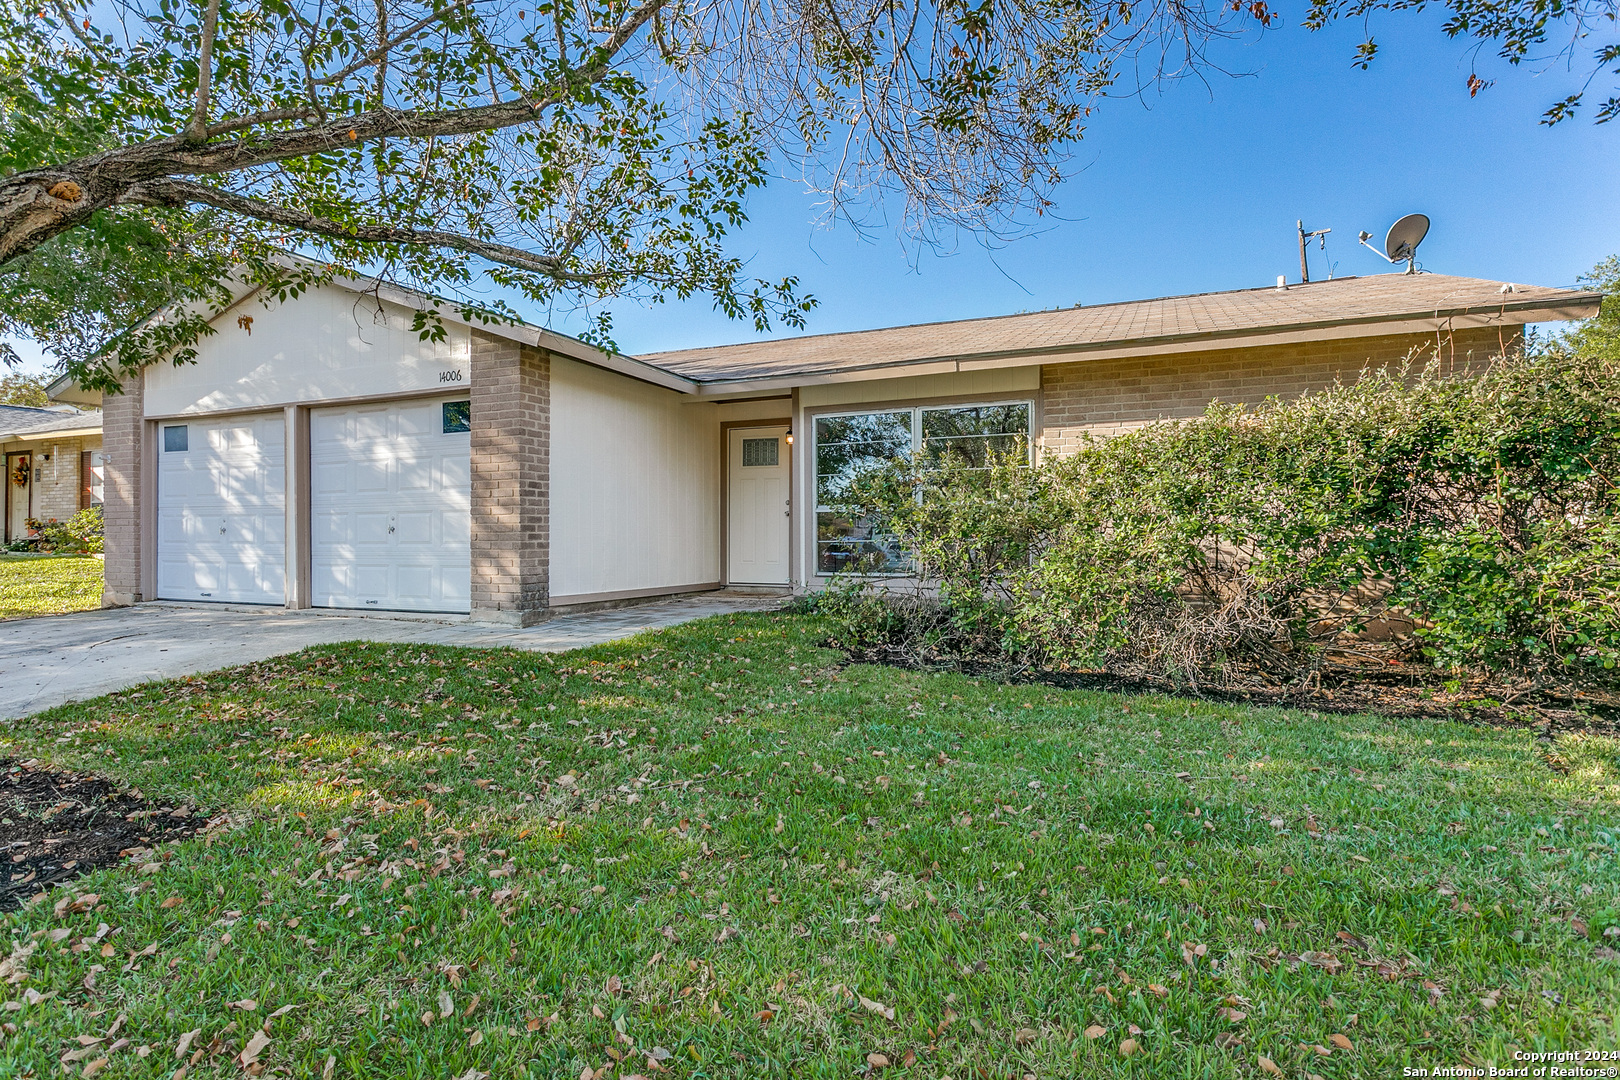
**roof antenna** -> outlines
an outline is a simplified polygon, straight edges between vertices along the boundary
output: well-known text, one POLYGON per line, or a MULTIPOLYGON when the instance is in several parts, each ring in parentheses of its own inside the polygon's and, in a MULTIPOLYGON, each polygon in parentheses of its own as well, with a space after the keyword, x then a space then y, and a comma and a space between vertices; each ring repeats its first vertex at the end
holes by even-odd
POLYGON ((1302 283, 1310 283, 1307 255, 1307 250, 1310 240, 1319 239, 1319 249, 1325 251, 1325 236, 1331 232, 1331 228, 1311 231, 1304 230, 1302 220, 1296 220, 1296 226, 1298 233, 1298 240, 1302 283))
POLYGON ((1372 234, 1361 230, 1358 238, 1361 243, 1393 264, 1403 260, 1407 262, 1406 274, 1415 274, 1416 250, 1425 237, 1430 227, 1430 220, 1426 215, 1414 213, 1404 216, 1392 225, 1386 237, 1385 250, 1381 252, 1367 242, 1372 234))

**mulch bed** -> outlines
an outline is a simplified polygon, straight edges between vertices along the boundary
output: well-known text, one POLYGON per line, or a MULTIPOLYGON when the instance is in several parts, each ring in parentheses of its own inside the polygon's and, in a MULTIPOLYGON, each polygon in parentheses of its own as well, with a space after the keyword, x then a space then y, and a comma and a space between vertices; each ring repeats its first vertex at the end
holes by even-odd
POLYGON ((55 771, 37 762, 0 759, 0 912, 15 910, 50 887, 98 868, 119 864, 131 851, 189 837, 207 827, 207 816, 190 807, 162 806, 143 797, 138 790, 122 790, 106 779, 93 774, 55 771))
POLYGON ((1620 736, 1620 697, 1598 691, 1576 697, 1552 691, 1529 693, 1522 688, 1494 685, 1485 680, 1470 680, 1452 688, 1423 665, 1382 665, 1329 662, 1310 686, 1268 684, 1260 674, 1240 673, 1224 686, 1191 687, 1166 680, 1105 672, 1008 669, 997 665, 954 662, 927 663, 881 649, 857 654, 828 641, 827 647, 843 650, 852 662, 872 663, 914 670, 949 670, 1008 683, 1036 683, 1068 689, 1085 689, 1127 694, 1153 693, 1206 701, 1293 708, 1335 714, 1367 714, 1452 720, 1494 726, 1534 728, 1544 736, 1571 731, 1620 736))

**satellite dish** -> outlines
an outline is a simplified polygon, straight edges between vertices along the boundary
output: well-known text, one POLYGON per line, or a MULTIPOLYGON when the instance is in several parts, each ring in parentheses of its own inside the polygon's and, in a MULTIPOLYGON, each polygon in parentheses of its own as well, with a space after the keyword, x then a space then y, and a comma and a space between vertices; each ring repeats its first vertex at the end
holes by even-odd
POLYGON ((1390 229, 1386 237, 1385 254, 1390 262, 1407 261, 1409 273, 1414 271, 1416 249, 1425 237, 1430 227, 1430 220, 1426 215, 1415 213, 1402 217, 1390 229))

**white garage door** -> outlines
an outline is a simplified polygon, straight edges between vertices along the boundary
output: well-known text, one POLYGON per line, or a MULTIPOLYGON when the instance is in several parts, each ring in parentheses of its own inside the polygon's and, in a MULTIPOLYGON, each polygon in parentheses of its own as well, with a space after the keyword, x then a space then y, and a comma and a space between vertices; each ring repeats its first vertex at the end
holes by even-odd
POLYGON ((466 399, 377 405, 312 411, 310 425, 312 492, 311 600, 317 606, 466 613, 470 606, 470 413, 466 399))
POLYGON ((161 424, 158 436, 158 507, 157 590, 159 598, 285 604, 285 424, 281 413, 221 420, 161 424))

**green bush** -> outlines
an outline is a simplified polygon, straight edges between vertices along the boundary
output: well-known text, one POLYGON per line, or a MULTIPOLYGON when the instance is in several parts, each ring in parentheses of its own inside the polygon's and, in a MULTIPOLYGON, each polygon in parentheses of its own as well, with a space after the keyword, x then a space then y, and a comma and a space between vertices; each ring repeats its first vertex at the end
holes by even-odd
POLYGON ((909 583, 846 580, 825 600, 844 644, 858 651, 889 651, 913 659, 1116 671, 1198 684, 1258 678, 1276 683, 1310 679, 1329 656, 1428 663, 1447 671, 1491 672, 1540 684, 1614 679, 1620 652, 1620 362, 1549 352, 1501 362, 1476 379, 1401 368, 1363 372, 1359 380, 1293 401, 1270 400, 1253 410, 1216 404, 1201 419, 1158 423, 1118 437, 1088 440, 1070 456, 1029 469, 1018 454, 979 470, 910 462, 862 477, 844 512, 879 520, 913 552, 917 576, 909 583))
POLYGON ((65 522, 51 519, 38 526, 40 549, 64 553, 101 553, 103 549, 103 508, 97 504, 77 512, 65 522))

